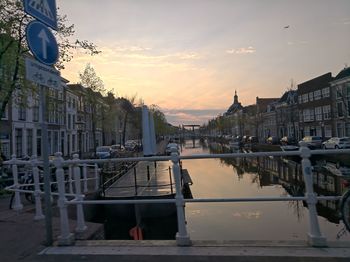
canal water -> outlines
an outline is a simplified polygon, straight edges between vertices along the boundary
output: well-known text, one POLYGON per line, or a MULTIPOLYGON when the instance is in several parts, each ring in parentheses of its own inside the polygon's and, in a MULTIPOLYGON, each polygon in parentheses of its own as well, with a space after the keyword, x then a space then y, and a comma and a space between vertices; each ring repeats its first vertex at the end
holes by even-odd
MULTIPOLYGON (((308 210, 306 204, 301 201, 296 202, 256 202, 228 203, 187 203, 185 211, 188 231, 192 240, 307 240, 308 227, 308 210)), ((187 169, 193 181, 191 188, 193 198, 220 198, 257 197, 297 195, 304 195, 304 186, 300 169, 300 161, 295 159, 270 158, 266 157, 252 160, 246 159, 231 160, 215 159, 183 160, 183 168, 187 169)), ((344 227, 339 217, 336 201, 323 201, 317 205, 321 230, 328 240, 350 241, 350 233, 344 234, 339 233, 344 227)), ((314 183, 315 190, 324 195, 340 195, 345 189, 341 175, 323 169, 318 172, 314 172, 314 183)), ((181 149, 181 155, 217 153, 230 152, 224 145, 207 143, 196 140, 183 142, 181 149)), ((326 162, 322 162, 323 167, 326 162)))

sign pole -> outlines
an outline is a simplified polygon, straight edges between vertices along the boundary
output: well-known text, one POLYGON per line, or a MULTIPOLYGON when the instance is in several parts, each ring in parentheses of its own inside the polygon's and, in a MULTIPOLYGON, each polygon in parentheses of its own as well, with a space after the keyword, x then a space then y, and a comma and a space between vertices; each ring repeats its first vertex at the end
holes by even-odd
POLYGON ((45 86, 39 84, 40 90, 40 99, 42 102, 42 121, 41 125, 42 139, 42 154, 43 160, 44 182, 45 204, 45 216, 46 238, 46 245, 51 246, 53 242, 52 223, 52 218, 51 195, 51 189, 50 182, 51 184, 49 165, 49 161, 48 154, 49 156, 48 147, 48 135, 46 117, 46 103, 45 86))

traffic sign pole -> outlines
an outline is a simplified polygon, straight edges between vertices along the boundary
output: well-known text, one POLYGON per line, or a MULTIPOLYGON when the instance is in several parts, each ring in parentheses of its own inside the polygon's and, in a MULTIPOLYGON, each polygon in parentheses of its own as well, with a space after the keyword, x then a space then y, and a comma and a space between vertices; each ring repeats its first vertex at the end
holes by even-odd
POLYGON ((52 223, 52 218, 51 195, 51 180, 49 167, 48 148, 48 135, 46 117, 46 103, 45 86, 39 84, 40 92, 40 99, 42 102, 42 121, 41 125, 42 139, 42 146, 43 166, 44 176, 45 210, 45 216, 46 238, 46 245, 51 246, 53 242, 52 223))
MULTIPOLYGON (((26 32, 26 37, 29 48, 36 59, 42 63, 49 66, 53 65, 57 62, 58 56, 58 46, 55 37, 47 27, 48 26, 57 31, 57 19, 56 0, 44 0, 38 1, 24 0, 24 9, 26 13, 41 21, 39 22, 34 20, 27 25, 26 32)), ((42 122, 41 126, 42 138, 42 151, 44 175, 45 208, 46 243, 48 245, 52 245, 53 241, 52 224, 51 190, 51 176, 49 168, 48 135, 46 117, 46 106, 45 85, 52 87, 52 84, 54 86, 52 78, 49 73, 43 73, 46 72, 45 68, 26 61, 27 72, 26 73, 27 79, 35 83, 39 84, 40 92, 40 99, 42 102, 42 122), (41 82, 46 79, 48 81, 41 82)), ((60 87, 60 82, 56 84, 60 87)))

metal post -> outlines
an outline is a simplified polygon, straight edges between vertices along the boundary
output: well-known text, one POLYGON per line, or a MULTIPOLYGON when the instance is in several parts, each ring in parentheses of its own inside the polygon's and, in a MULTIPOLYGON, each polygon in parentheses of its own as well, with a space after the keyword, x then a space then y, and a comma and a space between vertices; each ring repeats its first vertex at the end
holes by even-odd
POLYGON ((58 198, 57 204, 59 208, 60 216, 60 234, 58 237, 58 245, 66 246, 68 245, 72 245, 74 242, 74 236, 71 232, 70 234, 68 215, 66 200, 65 193, 65 186, 64 177, 63 162, 62 153, 58 151, 55 155, 54 164, 56 168, 56 177, 59 197, 58 198))
POLYGON ((99 170, 98 166, 95 162, 94 167, 95 183, 95 191, 98 191, 99 187, 99 174, 98 176, 99 170))
MULTIPOLYGON (((77 237, 80 238, 82 232, 84 232, 87 228, 85 224, 83 207, 81 203, 80 203, 78 204, 77 205, 77 225, 75 230, 78 234, 77 237)), ((81 201, 84 199, 84 195, 81 194, 81 181, 80 176, 81 176, 80 172, 80 168, 78 163, 75 163, 73 169, 75 183, 76 195, 76 200, 81 201)), ((73 160, 78 161, 79 159, 78 153, 73 155, 73 160)))
POLYGON ((42 211, 41 198, 40 182, 39 175, 39 170, 37 165, 37 159, 36 155, 33 155, 31 158, 31 162, 33 175, 34 181, 34 186, 35 192, 34 190, 35 203, 35 207, 36 213, 34 217, 34 220, 41 220, 45 218, 42 211))
POLYGON ((83 192, 86 193, 88 192, 87 182, 88 184, 87 175, 87 165, 85 162, 83 165, 83 177, 84 181, 83 186, 83 192))
POLYGON ((171 149, 171 159, 173 164, 173 168, 172 166, 175 181, 176 191, 176 197, 175 195, 177 212, 178 226, 178 231, 176 235, 176 239, 178 247, 179 246, 187 246, 191 245, 191 241, 189 236, 187 232, 186 225, 184 210, 185 206, 184 198, 182 192, 180 183, 181 177, 179 164, 179 160, 177 150, 174 146, 171 149))
POLYGON ((302 142, 300 149, 300 155, 302 158, 302 170, 305 183, 307 200, 306 201, 308 206, 310 231, 308 234, 308 241, 310 245, 317 247, 322 247, 327 246, 327 242, 325 237, 321 233, 318 220, 316 207, 317 201, 317 196, 314 192, 313 188, 312 167, 311 163, 309 159, 311 155, 310 149, 307 147, 305 142, 302 142))
POLYGON ((48 146, 48 136, 46 120, 46 98, 44 90, 46 86, 40 85, 40 99, 42 102, 42 107, 41 109, 42 117, 41 121, 42 143, 41 149, 42 147, 43 167, 44 176, 45 208, 45 215, 46 237, 46 245, 52 245, 53 241, 52 224, 52 217, 51 196, 50 175, 49 164, 49 160, 48 155, 49 157, 48 146))
POLYGON ((172 177, 170 165, 168 171, 169 169, 169 175, 171 190, 171 194, 173 194, 173 186, 172 177))
POLYGON ((147 179, 149 182, 150 178, 150 172, 148 164, 147 166, 147 179))
POLYGON ((14 183, 14 187, 16 191, 14 192, 14 202, 13 209, 17 211, 22 210, 23 208, 23 204, 21 203, 20 192, 17 191, 20 188, 18 180, 18 168, 16 163, 16 155, 12 155, 11 164, 12 162, 12 171, 14 183))
POLYGON ((138 192, 137 187, 137 178, 136 169, 134 166, 133 172, 134 170, 133 174, 134 172, 134 182, 135 192, 135 196, 137 196, 137 190, 138 192))
POLYGON ((69 193, 72 194, 73 194, 73 186, 72 171, 72 167, 73 166, 69 165, 68 170, 68 177, 69 189, 69 193))

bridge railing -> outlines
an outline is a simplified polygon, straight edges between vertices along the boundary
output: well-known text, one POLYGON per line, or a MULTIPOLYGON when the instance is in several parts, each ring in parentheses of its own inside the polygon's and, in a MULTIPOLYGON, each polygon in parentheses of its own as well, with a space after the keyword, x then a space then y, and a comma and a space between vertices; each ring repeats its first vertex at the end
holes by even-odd
MULTIPOLYGON (((326 150, 311 150, 303 143, 299 150, 286 152, 281 151, 275 152, 229 153, 231 154, 206 154, 182 156, 178 155, 177 149, 173 147, 171 156, 140 157, 109 159, 95 159, 79 160, 76 154, 72 160, 64 160, 61 153, 56 153, 55 158, 51 163, 56 169, 55 173, 58 187, 58 204, 60 215, 60 235, 58 241, 58 245, 72 245, 74 242, 74 235, 70 230, 67 208, 68 205, 76 205, 77 215, 77 226, 75 230, 75 237, 79 237, 80 233, 85 231, 86 227, 82 205, 97 204, 131 204, 154 203, 176 203, 178 230, 176 237, 176 241, 179 246, 187 246, 191 244, 190 236, 187 231, 185 212, 185 203, 196 202, 208 203, 213 202, 251 202, 298 201, 306 201, 308 206, 309 224, 309 229, 307 233, 308 243, 312 246, 318 247, 327 245, 326 237, 321 233, 317 214, 316 205, 319 200, 339 200, 342 196, 317 196, 313 189, 312 165, 309 158, 313 155, 348 154, 350 150, 346 149, 326 150), (203 198, 185 199, 182 193, 181 186, 181 179, 180 160, 223 158, 261 157, 259 156, 300 156, 302 160, 301 163, 306 192, 304 196, 270 197, 222 198, 203 198), (174 199, 141 199, 119 200, 85 200, 81 190, 83 188, 85 193, 85 186, 81 184, 89 180, 85 175, 81 178, 81 170, 80 165, 94 165, 95 175, 92 179, 96 180, 95 189, 97 189, 99 184, 99 171, 96 164, 100 164, 113 161, 117 162, 128 161, 170 161, 172 162, 172 170, 174 177, 176 189, 176 194, 174 199), (75 190, 74 194, 66 187, 67 181, 64 170, 65 166, 71 167, 74 175, 75 190)), ((20 188, 18 181, 17 173, 17 165, 22 164, 29 164, 24 161, 13 159, 5 163, 12 165, 14 185, 8 188, 15 192, 15 205, 14 209, 19 210, 21 207, 19 192, 24 192, 20 188)), ((37 196, 43 193, 38 191, 38 185, 36 185, 34 191, 37 196)), ((34 168, 36 166, 35 161, 31 161, 34 168)), ((34 176, 37 173, 33 167, 34 176)))

